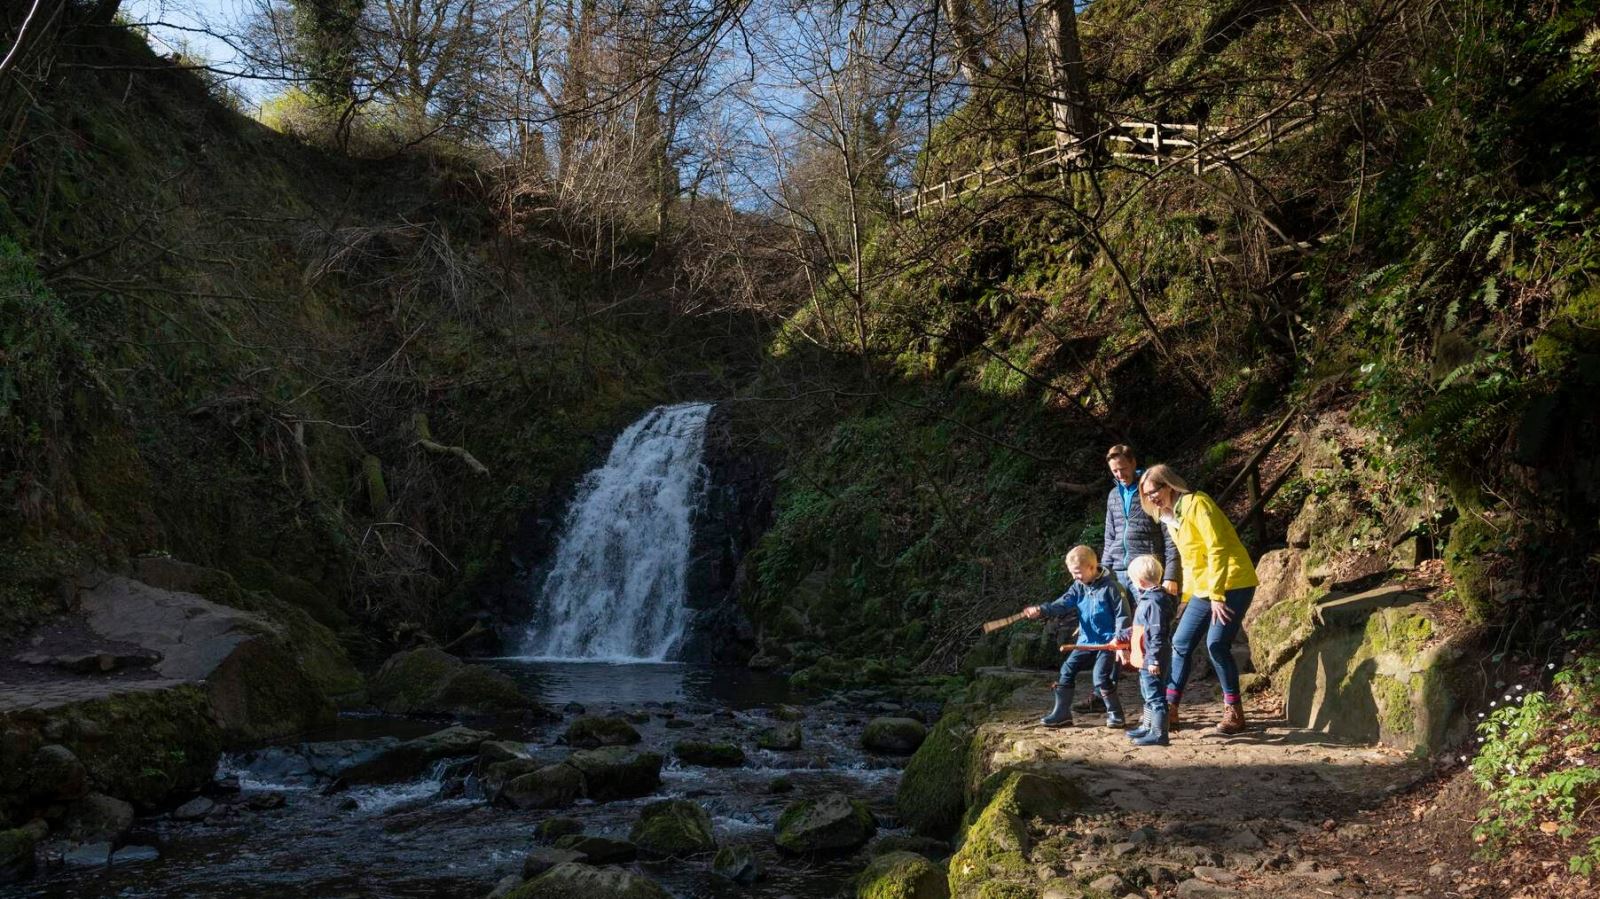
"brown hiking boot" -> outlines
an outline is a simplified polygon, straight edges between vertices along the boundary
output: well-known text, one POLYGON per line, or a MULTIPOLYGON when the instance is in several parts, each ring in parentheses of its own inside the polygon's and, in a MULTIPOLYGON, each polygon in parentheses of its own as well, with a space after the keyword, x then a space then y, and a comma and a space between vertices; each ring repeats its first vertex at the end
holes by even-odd
POLYGON ((1243 732, 1246 728, 1246 724, 1242 710, 1242 704, 1225 704, 1222 720, 1215 729, 1216 733, 1223 735, 1233 735, 1243 732))
POLYGON ((1179 723, 1179 708, 1177 703, 1169 702, 1167 710, 1168 714, 1167 730, 1169 734, 1177 731, 1179 723))

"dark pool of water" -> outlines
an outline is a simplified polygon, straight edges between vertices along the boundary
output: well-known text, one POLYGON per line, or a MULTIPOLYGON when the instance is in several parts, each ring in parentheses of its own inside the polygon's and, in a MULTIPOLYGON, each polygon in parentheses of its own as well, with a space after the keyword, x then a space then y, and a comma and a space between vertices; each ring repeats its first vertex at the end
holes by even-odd
MULTIPOLYGON (((836 896, 863 863, 862 858, 808 863, 779 856, 772 842, 772 825, 789 801, 837 790, 866 801, 880 818, 880 833, 893 832, 893 796, 903 760, 873 756, 858 748, 860 729, 871 716, 888 711, 882 699, 861 694, 819 701, 791 693, 784 679, 756 672, 680 665, 617 665, 502 661, 489 663, 514 677, 527 694, 554 708, 577 701, 591 714, 646 713, 641 746, 669 756, 659 792, 645 799, 592 804, 558 812, 505 810, 468 795, 442 795, 438 780, 356 789, 324 797, 317 789, 243 777, 244 793, 282 792, 288 800, 281 810, 245 811, 194 824, 158 817, 139 823, 129 843, 156 846, 162 854, 156 861, 102 869, 53 868, 21 888, 20 895, 75 897, 354 897, 482 897, 507 873, 519 871, 538 820, 558 815, 578 817, 589 832, 625 838, 643 804, 663 798, 690 798, 711 814, 720 844, 751 844, 769 875, 753 887, 736 886, 709 874, 709 858, 636 866, 680 897, 772 899, 836 896), (734 741, 746 748, 747 764, 731 770, 680 766, 669 755, 673 742, 685 739, 734 741), (754 733, 774 723, 769 710, 778 703, 804 705, 804 749, 782 753, 755 749, 754 733), (768 787, 780 775, 793 783, 794 792, 775 796, 768 787), (667 728, 672 719, 691 722, 692 727, 667 728)), ((412 738, 446 724, 353 714, 316 739, 366 739, 389 735, 412 738)), ((565 722, 536 726, 517 724, 493 728, 503 737, 525 741, 531 751, 560 754, 565 722)), ((224 758, 224 774, 239 767, 240 758, 224 758)))

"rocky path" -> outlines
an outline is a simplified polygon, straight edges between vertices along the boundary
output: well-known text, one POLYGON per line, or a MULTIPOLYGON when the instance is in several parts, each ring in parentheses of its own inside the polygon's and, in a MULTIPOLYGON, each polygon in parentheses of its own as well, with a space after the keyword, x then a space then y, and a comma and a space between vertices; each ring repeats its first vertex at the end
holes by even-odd
MULTIPOLYGON (((1403 752, 1378 746, 1347 743, 1286 724, 1271 696, 1247 697, 1249 731, 1230 738, 1209 733, 1221 715, 1213 681, 1191 686, 1182 726, 1169 747, 1132 748, 1121 730, 1104 727, 1104 715, 1079 715, 1074 727, 1051 729, 1037 725, 1048 694, 1042 677, 1038 685, 1019 688, 984 727, 990 771, 1013 766, 1064 776, 1079 785, 1089 797, 1087 814, 1060 824, 1037 825, 1029 855, 1042 899, 1076 897, 1087 882, 1096 896, 1317 896, 1430 895, 1422 884, 1411 893, 1370 885, 1359 869, 1331 865, 1323 848, 1332 834, 1358 842, 1365 838, 1361 825, 1339 825, 1358 809, 1372 806, 1427 774, 1403 752)), ((1136 688, 1124 682, 1122 692, 1130 723, 1137 718, 1136 688)))

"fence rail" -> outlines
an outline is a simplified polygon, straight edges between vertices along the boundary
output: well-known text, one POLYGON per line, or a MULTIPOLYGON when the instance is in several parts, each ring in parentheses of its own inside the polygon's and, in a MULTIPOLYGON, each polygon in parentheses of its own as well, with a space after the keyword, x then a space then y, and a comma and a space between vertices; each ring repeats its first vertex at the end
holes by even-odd
POLYGON ((1044 169, 1068 169, 1088 154, 1088 145, 1097 139, 1109 145, 1111 158, 1154 162, 1190 160, 1196 175, 1234 164, 1269 147, 1317 119, 1318 112, 1315 98, 1294 105, 1304 107, 1302 111, 1241 125, 1209 125, 1122 120, 1112 122, 1093 138, 1034 150, 1003 161, 991 162, 933 185, 912 188, 895 194, 894 201, 899 214, 907 217, 979 192, 992 185, 1012 182, 1044 169))

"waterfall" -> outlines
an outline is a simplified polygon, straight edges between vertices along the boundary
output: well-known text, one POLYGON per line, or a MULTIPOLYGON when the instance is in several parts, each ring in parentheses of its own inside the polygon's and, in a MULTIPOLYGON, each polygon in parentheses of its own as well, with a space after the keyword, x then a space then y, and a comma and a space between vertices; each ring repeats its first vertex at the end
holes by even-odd
POLYGON ((521 649, 529 657, 617 661, 659 661, 669 658, 680 643, 690 616, 685 599, 691 535, 691 517, 704 489, 702 461, 706 425, 711 404, 689 403, 653 408, 618 437, 605 463, 585 476, 564 521, 552 568, 538 592, 535 615, 521 649))

